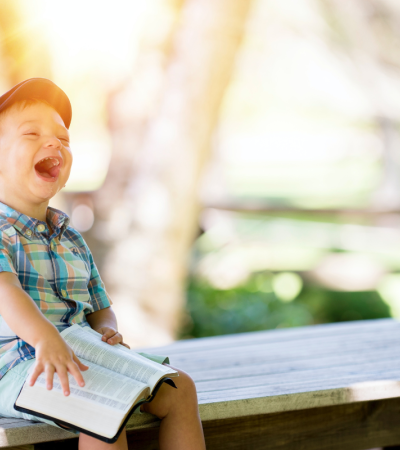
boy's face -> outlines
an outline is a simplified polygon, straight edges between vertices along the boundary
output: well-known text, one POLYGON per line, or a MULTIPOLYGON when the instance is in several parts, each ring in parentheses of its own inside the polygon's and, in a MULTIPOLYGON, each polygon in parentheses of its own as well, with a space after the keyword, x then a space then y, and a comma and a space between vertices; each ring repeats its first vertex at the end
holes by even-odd
POLYGON ((72 155, 69 142, 69 134, 59 114, 51 107, 43 103, 35 103, 22 109, 20 105, 12 105, 0 119, 0 190, 5 198, 0 199, 10 205, 24 203, 37 204, 49 201, 65 184, 69 178, 72 162, 72 155))

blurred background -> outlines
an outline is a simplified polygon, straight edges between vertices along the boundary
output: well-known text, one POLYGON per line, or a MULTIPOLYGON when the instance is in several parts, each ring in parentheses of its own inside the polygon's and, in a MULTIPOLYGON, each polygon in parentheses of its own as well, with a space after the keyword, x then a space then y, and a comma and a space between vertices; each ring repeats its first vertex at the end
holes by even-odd
POLYGON ((134 346, 162 345, 178 339, 333 322, 400 316, 400 3, 395 0, 152 0, 140 3, 128 0, 100 1, 0 0, 0 89, 2 93, 25 78, 46 76, 59 85, 71 99, 73 110, 71 133, 74 164, 68 185, 50 204, 65 211, 88 243, 113 302, 125 341, 134 346))

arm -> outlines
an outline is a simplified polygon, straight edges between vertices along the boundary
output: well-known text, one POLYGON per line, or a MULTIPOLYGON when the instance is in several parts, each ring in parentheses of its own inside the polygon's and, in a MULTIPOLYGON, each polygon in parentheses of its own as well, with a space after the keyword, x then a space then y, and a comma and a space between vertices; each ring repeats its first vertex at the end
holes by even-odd
POLYGON ((107 307, 96 311, 93 313, 86 315, 86 318, 89 324, 94 330, 103 335, 102 340, 112 345, 119 343, 123 345, 128 348, 130 348, 127 344, 123 343, 123 337, 118 331, 117 323, 115 314, 111 307, 107 307))
POLYGON ((84 381, 80 370, 87 370, 87 366, 83 365, 63 339, 54 325, 45 318, 33 300, 22 288, 17 276, 10 272, 0 272, 0 313, 6 322, 16 335, 35 348, 36 358, 36 363, 28 384, 33 385, 38 377, 42 372, 46 373, 47 388, 52 389, 54 372, 57 372, 65 395, 69 395, 69 386, 67 372, 72 374, 80 386, 84 386, 84 381))

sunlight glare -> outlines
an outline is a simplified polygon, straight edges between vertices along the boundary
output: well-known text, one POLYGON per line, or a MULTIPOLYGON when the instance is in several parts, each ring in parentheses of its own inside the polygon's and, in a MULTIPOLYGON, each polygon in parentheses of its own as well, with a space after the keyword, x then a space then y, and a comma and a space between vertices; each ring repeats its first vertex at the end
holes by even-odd
POLYGON ((70 179, 67 184, 66 191, 90 191, 100 187, 106 176, 112 150, 111 136, 107 125, 108 119, 107 103, 111 93, 122 86, 132 75, 134 69, 143 29, 149 25, 150 18, 153 26, 157 28, 158 18, 154 11, 158 1, 134 2, 127 0, 116 0, 112 3, 103 1, 95 2, 72 0, 66 3, 47 0, 39 0, 35 2, 20 0, 21 13, 25 16, 25 27, 34 39, 43 38, 46 44, 37 54, 36 58, 46 58, 49 52, 51 64, 50 73, 38 73, 32 69, 30 76, 42 76, 49 77, 67 93, 72 104, 73 116, 71 127, 72 149, 74 160, 70 179))
POLYGON ((88 2, 77 0, 71 0, 67 3, 48 0, 42 0, 42 20, 46 25, 44 30, 47 34, 54 58, 54 68, 58 71, 67 75, 71 75, 70 61, 74 61, 74 66, 79 66, 79 72, 92 71, 97 67, 102 77, 117 78, 128 75, 136 55, 140 34, 145 23, 144 17, 152 2, 133 2, 125 0, 117 0, 113 2, 88 2))

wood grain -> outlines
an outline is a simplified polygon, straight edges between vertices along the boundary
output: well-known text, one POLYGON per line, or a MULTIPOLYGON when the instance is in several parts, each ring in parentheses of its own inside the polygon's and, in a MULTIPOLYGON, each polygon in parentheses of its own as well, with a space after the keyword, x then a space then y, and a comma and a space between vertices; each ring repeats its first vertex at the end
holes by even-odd
POLYGON ((286 328, 219 336, 179 341, 166 346, 140 349, 133 349, 136 351, 145 351, 155 353, 170 355, 188 353, 190 354, 198 350, 203 351, 225 348, 229 349, 233 347, 237 347, 254 343, 262 344, 273 343, 296 342, 300 340, 318 337, 345 337, 351 339, 361 334, 379 334, 389 332, 398 332, 399 328, 399 322, 395 319, 373 319, 368 320, 323 324, 314 325, 302 327, 286 328))
MULTIPOLYGON (((260 415, 237 419, 228 419, 202 422, 206 440, 207 450, 350 450, 363 450, 375 447, 390 446, 400 443, 400 398, 380 401, 366 402, 331 407, 310 409, 305 412, 299 411, 292 411, 281 413, 260 415)), ((157 435, 153 430, 138 430, 128 435, 129 449, 158 450, 157 435)))
MULTIPOLYGON (((194 378, 198 392, 200 413, 210 448, 283 448, 301 450, 308 443, 307 448, 364 450, 369 448, 399 444, 400 440, 396 433, 400 396, 400 322, 392 319, 379 319, 259 332, 178 342, 166 347, 146 350, 150 352, 169 355, 173 364, 189 372, 194 378), (381 423, 387 419, 387 426, 381 423)), ((51 448, 55 441, 58 448, 74 448, 76 441, 75 435, 48 425, 21 420, 0 418, 0 447, 36 444, 35 449, 51 448)), ((159 422, 153 415, 133 415, 129 423, 129 441, 132 448, 155 449, 159 422)))

